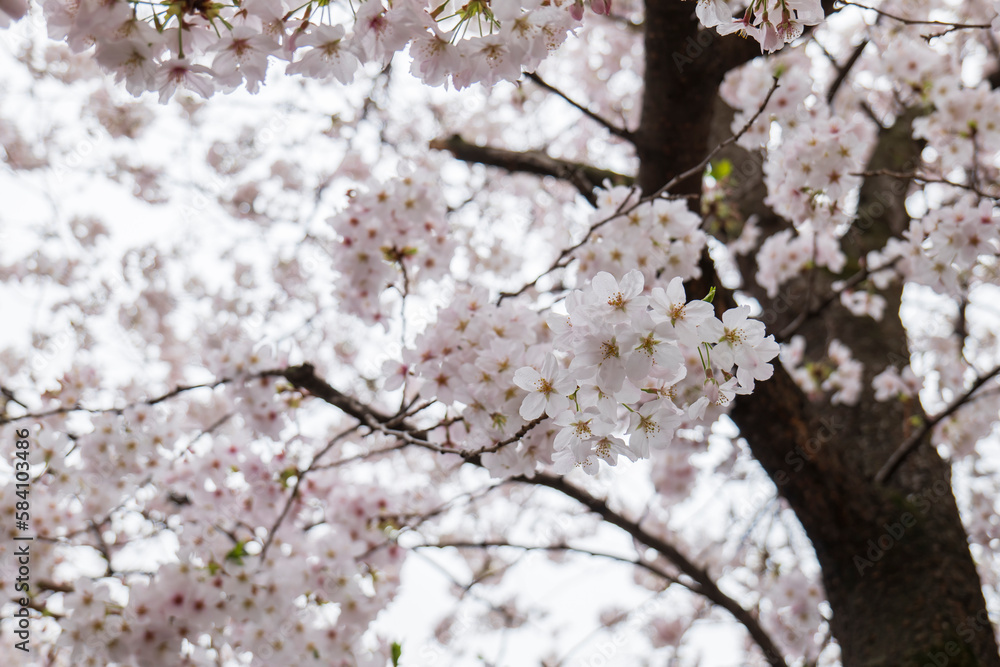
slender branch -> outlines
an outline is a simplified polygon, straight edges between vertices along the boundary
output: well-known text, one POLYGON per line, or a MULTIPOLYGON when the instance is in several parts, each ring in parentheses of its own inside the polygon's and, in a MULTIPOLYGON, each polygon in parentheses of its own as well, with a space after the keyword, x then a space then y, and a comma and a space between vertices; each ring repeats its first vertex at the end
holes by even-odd
POLYGON ((1000 374, 1000 364, 987 373, 979 377, 965 393, 953 402, 944 410, 926 422, 923 427, 912 435, 899 446, 876 474, 874 478, 875 482, 883 485, 899 467, 908 455, 913 452, 938 423, 951 415, 968 402, 976 391, 992 379, 1000 374))
POLYGON ((473 453, 477 457, 487 453, 493 453, 505 446, 519 441, 538 425, 545 420, 545 417, 539 417, 529 422, 526 422, 515 434, 490 446, 483 448, 473 453))
POLYGON ((220 427, 231 419, 236 413, 234 412, 229 412, 220 417, 220 418, 203 430, 187 444, 181 454, 191 451, 191 448, 203 437, 211 434, 220 427))
POLYGON ((320 453, 315 456, 309 466, 304 470, 298 472, 296 476, 296 482, 281 512, 273 524, 259 554, 260 562, 263 562, 267 552, 272 543, 277 531, 280 527, 298 497, 301 485, 307 474, 312 471, 319 459, 341 440, 357 430, 361 425, 356 425, 343 431, 333 438, 320 453))
POLYGON ((672 178, 655 192, 630 204, 632 196, 627 197, 614 213, 592 224, 583 238, 577 243, 561 251, 551 266, 515 292, 504 292, 500 294, 499 302, 505 298, 518 296, 534 286, 543 277, 560 268, 565 268, 572 260, 572 254, 588 242, 597 230, 612 221, 627 215, 639 207, 659 198, 664 198, 669 190, 690 177, 703 171, 713 158, 727 147, 740 139, 751 127, 761 115, 778 87, 778 80, 776 76, 765 98, 755 113, 739 131, 715 147, 697 164, 672 178))
POLYGON ((883 270, 890 269, 900 260, 898 258, 874 270, 866 266, 842 282, 839 289, 833 291, 814 307, 804 310, 790 323, 775 336, 775 340, 780 343, 785 342, 808 321, 819 315, 824 311, 844 293, 868 279, 872 273, 876 273, 883 270))
POLYGON ((972 192, 985 199, 989 199, 997 201, 1000 197, 986 193, 975 183, 968 184, 958 183, 945 178, 928 176, 917 173, 901 172, 883 169, 851 173, 852 176, 868 177, 871 176, 884 176, 906 180, 912 180, 924 183, 942 184, 972 192))
POLYGON ((48 417, 76 412, 87 412, 93 414, 100 414, 113 413, 120 414, 127 410, 140 405, 152 406, 170 399, 182 393, 201 388, 214 388, 233 381, 233 378, 222 378, 213 383, 207 383, 183 386, 179 386, 164 394, 154 398, 135 402, 120 408, 88 408, 80 405, 64 406, 45 411, 13 417, 6 417, 0 418, 0 425, 31 419, 43 419, 48 417))
POLYGON ((569 182, 584 196, 591 205, 596 205, 597 198, 594 190, 601 187, 606 180, 615 185, 630 185, 634 178, 613 171, 596 168, 590 165, 553 158, 544 152, 536 150, 519 152, 487 146, 481 146, 467 142, 458 133, 449 137, 435 139, 428 144, 431 149, 448 151, 459 160, 498 167, 510 172, 520 172, 543 176, 550 176, 569 182))
POLYGON ((13 392, 5 387, 0 386, 0 392, 6 400, 14 403, 20 406, 26 410, 29 410, 30 408, 16 398, 13 392))
POLYGON ((409 443, 404 442, 392 446, 361 453, 322 465, 316 465, 310 466, 310 471, 331 469, 344 466, 357 461, 371 459, 381 455, 400 450, 408 446, 409 443))
POLYGON ((88 526, 95 537, 95 547, 103 557, 106 563, 106 568, 103 576, 107 577, 112 575, 113 571, 111 563, 112 559, 108 546, 104 540, 100 527, 104 524, 103 520, 100 524, 92 520, 88 526))
POLYGON ((827 92, 826 99, 828 105, 831 105, 838 91, 847 78, 850 72, 859 59, 868 44, 868 40, 864 39, 857 46, 843 66, 837 66, 837 75, 827 92))
POLYGON ((531 478, 517 477, 512 479, 525 483, 545 486, 558 491, 576 500, 601 517, 604 521, 625 531, 635 539, 659 552, 685 575, 691 578, 699 588, 698 592, 717 605, 729 611, 735 619, 745 627, 754 640, 763 651, 771 667, 786 667, 780 650, 760 624, 757 618, 721 590, 705 569, 693 563, 672 545, 642 529, 639 525, 611 509, 606 503, 560 477, 541 474, 531 478))
POLYGON ((900 22, 906 25, 933 25, 947 27, 949 31, 963 29, 992 29, 991 24, 969 24, 963 23, 921 19, 914 19, 903 17, 886 12, 880 9, 849 0, 836 0, 837 3, 846 6, 852 6, 875 12, 881 16, 900 22))
POLYGON ((547 91, 555 94, 609 131, 613 135, 634 143, 634 138, 633 133, 612 123, 606 119, 595 113, 585 106, 573 100, 561 91, 545 81, 536 72, 526 73, 526 77, 547 91))
POLYGON ((700 594, 703 593, 698 586, 691 586, 652 564, 637 559, 635 560, 605 552, 599 552, 563 544, 543 545, 531 545, 517 544, 504 541, 490 541, 474 542, 451 541, 434 544, 418 545, 414 548, 442 548, 449 547, 462 548, 485 549, 497 547, 507 547, 529 551, 561 551, 577 553, 594 557, 612 560, 644 569, 662 578, 671 584, 676 583, 700 594))

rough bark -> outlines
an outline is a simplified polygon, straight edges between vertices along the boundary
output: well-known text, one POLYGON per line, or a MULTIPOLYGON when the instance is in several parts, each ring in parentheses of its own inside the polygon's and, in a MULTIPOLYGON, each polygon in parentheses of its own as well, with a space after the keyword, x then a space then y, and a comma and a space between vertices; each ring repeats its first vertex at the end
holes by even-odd
MULTIPOLYGON (((883 486, 873 480, 875 473, 906 436, 911 409, 898 402, 876 403, 869 382, 888 365, 902 366, 908 362, 905 332, 898 315, 901 289, 887 292, 888 305, 882 322, 851 316, 835 301, 800 327, 812 354, 822 356, 831 338, 842 340, 865 366, 865 391, 857 406, 830 405, 829 396, 806 397, 779 364, 773 378, 737 401, 731 414, 756 457, 795 512, 813 544, 833 612, 832 627, 847 666, 1000 666, 996 642, 986 614, 981 587, 951 488, 949 466, 930 445, 918 448, 883 486)), ((698 161, 711 146, 712 119, 718 86, 726 70, 750 57, 740 40, 700 37, 691 2, 647 1, 645 90, 641 124, 635 134, 641 165, 637 181, 645 192, 653 191, 698 161)), ((880 247, 907 224, 904 202, 907 184, 885 178, 868 178, 862 188, 856 229, 845 244, 850 260, 843 276, 817 275, 812 285, 793 283, 772 300, 753 282, 753 264, 744 263, 745 290, 760 300, 771 332, 780 331, 804 308, 815 307, 833 280, 851 275, 866 252, 880 247)), ((916 112, 910 112, 882 133, 868 167, 910 171, 921 150, 911 139, 910 126, 916 112)), ((739 204, 745 214, 759 213, 766 234, 788 224, 765 208, 758 158, 733 147, 729 155, 735 164, 757 165, 744 172, 739 204)), ((716 282, 710 261, 706 258, 698 291, 716 282)), ((681 184, 681 193, 700 193, 701 177, 694 177, 681 184)), ((722 290, 720 305, 730 296, 722 290)))

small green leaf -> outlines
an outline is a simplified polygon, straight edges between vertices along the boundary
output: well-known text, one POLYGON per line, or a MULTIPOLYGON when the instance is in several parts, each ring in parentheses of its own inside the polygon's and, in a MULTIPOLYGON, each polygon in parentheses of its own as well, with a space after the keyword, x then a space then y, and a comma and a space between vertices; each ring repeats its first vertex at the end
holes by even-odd
POLYGON ((238 541, 235 545, 225 556, 225 560, 233 561, 239 565, 243 565, 243 557, 248 555, 244 547, 245 543, 242 541, 238 541))
POLYGON ((712 286, 709 291, 706 297, 703 298, 703 302, 704 301, 711 304, 713 302, 716 291, 715 286, 712 286))
POLYGON ((733 166, 731 161, 727 159, 723 159, 712 163, 711 162, 709 169, 709 174, 714 180, 719 181, 732 174, 733 166))
POLYGON ((393 667, 398 667, 399 660, 401 656, 401 645, 397 642, 393 642, 391 649, 391 655, 393 667))
POLYGON ((298 477, 299 473, 298 469, 292 465, 291 467, 284 469, 280 474, 279 478, 281 483, 284 488, 289 488, 289 480, 294 477, 298 477))

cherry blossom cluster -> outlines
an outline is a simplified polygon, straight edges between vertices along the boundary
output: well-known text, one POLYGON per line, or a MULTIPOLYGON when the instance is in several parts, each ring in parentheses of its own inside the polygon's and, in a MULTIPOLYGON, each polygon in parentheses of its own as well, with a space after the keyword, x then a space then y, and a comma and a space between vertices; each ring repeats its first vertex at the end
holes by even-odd
POLYGON ((464 406, 462 424, 452 427, 449 437, 460 434, 466 451, 486 451, 482 461, 495 474, 529 473, 546 458, 542 443, 531 440, 535 433, 544 433, 556 472, 565 473, 577 466, 594 475, 601 459, 614 466, 621 455, 631 460, 649 457, 652 450, 666 448, 678 427, 702 420, 709 408, 725 406, 735 394, 752 392, 755 381, 769 378, 774 370, 768 362, 779 353, 772 336, 765 337, 763 323, 748 319, 750 308, 744 305, 724 312, 720 322, 708 301, 687 301, 680 277, 670 280, 668 286, 644 291, 645 278, 635 269, 618 281, 608 272, 599 272, 587 289, 574 291, 566 298, 566 314, 550 313, 543 333, 523 324, 531 314, 514 306, 491 306, 475 296, 465 296, 441 315, 441 320, 407 356, 403 371, 420 377, 422 396, 464 406), (524 442, 496 450, 496 445, 527 424, 545 418, 549 431, 534 428, 524 442), (689 383, 683 384, 693 359, 700 362, 689 383), (458 341, 447 337, 457 331, 458 341))
MULTIPOLYGON (((38 466, 32 469, 33 527, 39 538, 31 562, 48 574, 44 587, 58 592, 46 602, 59 616, 58 646, 71 664, 235 664, 251 651, 256 661, 287 665, 385 665, 390 649, 384 642, 364 640, 363 635, 397 590, 404 551, 387 539, 386 529, 403 513, 401 499, 382 486, 345 480, 335 469, 315 473, 298 488, 298 502, 289 501, 290 488, 299 472, 291 457, 246 444, 238 431, 213 437, 206 444, 179 435, 191 419, 232 409, 220 392, 215 401, 190 404, 186 415, 161 405, 140 404, 120 411, 90 415, 87 426, 52 417, 37 435, 38 466), (119 551, 129 542, 140 543, 156 535, 155 525, 165 528, 176 537, 176 548, 159 548, 162 559, 137 572, 120 573, 119 551), (118 546, 113 554, 105 546, 108 570, 116 575, 98 579, 76 575, 66 566, 80 560, 73 537, 96 534, 99 545, 118 546), (287 502, 290 509, 285 528, 271 534, 287 502), (112 529, 117 541, 104 542, 112 529)), ((2 485, 0 498, 8 500, 14 485, 2 485)), ((0 579, 7 585, 8 568, 0 568, 0 579)), ((0 562, 7 563, 6 539, 0 562)))
MULTIPOLYGON (((395 593, 403 551, 397 547, 373 549, 385 543, 380 524, 371 518, 388 513, 390 501, 379 486, 361 486, 347 491, 341 482, 322 486, 311 491, 310 496, 324 495, 338 513, 336 529, 292 533, 280 543, 283 552, 259 568, 260 540, 248 535, 237 540, 210 525, 211 519, 231 520, 231 514, 201 508, 183 528, 181 562, 161 566, 153 576, 135 577, 123 591, 104 580, 97 583, 81 578, 62 601, 67 614, 63 619, 59 643, 71 648, 73 664, 176 664, 185 643, 190 648, 189 664, 223 664, 250 650, 256 660, 285 665, 384 665, 387 649, 372 651, 362 638, 367 628, 395 593)), ((240 459, 233 454, 228 462, 236 466, 240 459)), ((263 488, 254 484, 249 496, 263 488)))
POLYGON ((817 97, 817 83, 811 71, 812 61, 799 49, 792 49, 767 59, 756 59, 727 72, 719 89, 720 94, 725 102, 736 111, 730 126, 734 134, 740 133, 738 144, 751 151, 779 146, 785 143, 785 128, 794 129, 802 125, 821 124, 834 114, 824 99, 817 97), (780 134, 773 131, 776 123, 783 130, 780 134), (749 121, 756 116, 756 120, 743 132, 749 121))
POLYGON ((821 385, 822 391, 833 392, 830 400, 831 404, 837 404, 854 405, 858 403, 863 386, 862 378, 864 369, 863 365, 852 356, 850 349, 838 340, 834 339, 829 343, 827 355, 832 365, 832 369, 821 385))
POLYGON ((779 73, 778 86, 758 119, 739 142, 749 150, 767 149, 763 167, 768 194, 765 202, 793 226, 767 238, 758 251, 756 280, 773 298, 784 283, 808 267, 821 266, 839 274, 847 260, 841 248, 841 238, 855 214, 853 201, 862 180, 857 174, 863 170, 872 136, 871 128, 858 117, 840 118, 824 103, 814 96, 808 61, 797 54, 782 55, 780 64, 751 64, 729 73, 720 89, 723 98, 738 110, 732 125, 737 132, 764 101, 775 74, 779 73), (775 139, 771 127, 776 124, 781 130, 780 139, 775 139))
MULTIPOLYGON (((463 451, 488 450, 492 444, 510 438, 527 424, 517 412, 524 393, 514 384, 514 371, 536 358, 543 347, 537 344, 546 337, 543 322, 535 313, 514 301, 508 300, 498 305, 491 303, 485 288, 462 290, 438 314, 436 323, 418 336, 413 347, 403 350, 402 362, 387 361, 385 388, 391 390, 404 386, 424 399, 433 399, 461 411, 461 419, 439 436, 445 446, 453 446, 463 451)), ((498 476, 532 473, 538 462, 551 456, 551 445, 536 428, 518 443, 484 454, 483 463, 498 476)))
POLYGON ((960 65, 954 53, 937 50, 923 40, 885 39, 884 44, 880 44, 884 57, 878 59, 873 65, 892 82, 896 94, 908 104, 923 102, 930 96, 947 95, 957 87, 960 80, 951 76, 951 72, 960 65))
MULTIPOLYGON (((872 290, 865 289, 861 290, 843 289, 840 294, 840 303, 852 313, 857 316, 868 316, 877 321, 881 320, 885 311, 886 299, 872 290)), ((834 283, 833 288, 838 290, 838 285, 834 283)))
POLYGON ((675 277, 686 280, 700 276, 698 259, 707 241, 707 235, 701 229, 701 218, 689 209, 685 200, 654 199, 631 208, 637 193, 623 185, 600 192, 597 209, 590 214, 589 225, 596 225, 610 218, 610 222, 597 230, 586 245, 576 252, 580 273, 590 276, 602 271, 620 275, 637 268, 648 283, 659 277, 667 281, 675 277), (631 209, 626 215, 617 215, 627 207, 631 209))
MULTIPOLYGON (((166 2, 161 5, 125 0, 106 2, 45 0, 44 6, 51 38, 64 39, 78 52, 96 45, 96 62, 125 82, 130 92, 159 91, 161 101, 168 100, 180 86, 204 97, 242 87, 255 93, 265 80, 270 62, 277 60, 287 61, 286 73, 349 82, 363 62, 388 63, 395 53, 409 47, 413 73, 430 85, 452 84, 460 88, 479 82, 488 85, 518 78, 523 70, 531 71, 563 41, 582 16, 582 0, 504 0, 436 3, 425 0, 408 0, 386 4, 382 0, 288 3, 283 0, 250 0, 230 3, 166 2)), ((610 0, 593 0, 590 4, 595 13, 608 13, 610 0)))
POLYGON ((878 401, 901 400, 908 400, 918 395, 922 387, 922 380, 914 374, 910 366, 903 367, 902 372, 895 366, 889 366, 872 379, 872 386, 875 391, 874 399, 878 401))
POLYGON ((991 267, 1000 248, 1000 237, 993 203, 989 200, 978 201, 974 195, 963 196, 952 204, 932 210, 922 218, 912 220, 902 238, 890 238, 883 250, 868 254, 868 264, 873 269, 879 269, 892 263, 892 267, 874 273, 873 279, 877 285, 884 286, 897 274, 909 281, 926 285, 941 294, 960 295, 974 278, 976 269, 984 262, 991 267))
POLYGON ((825 17, 820 0, 750 0, 742 16, 734 19, 733 6, 726 0, 698 0, 696 11, 698 18, 706 28, 715 28, 721 36, 737 32, 760 42, 762 52, 771 53, 800 37, 805 27, 820 24, 825 17))
POLYGON ((853 357, 850 349, 840 341, 836 339, 831 340, 827 348, 825 360, 805 363, 805 339, 801 336, 795 336, 781 351, 781 360, 791 376, 802 389, 811 397, 818 397, 824 392, 833 392, 830 398, 832 404, 854 405, 858 402, 863 386, 863 365, 853 357))
POLYGON ((1000 92, 985 84, 975 88, 946 87, 944 91, 933 96, 934 108, 929 114, 914 121, 914 136, 926 139, 928 145, 937 152, 942 172, 947 173, 956 168, 980 167, 979 163, 992 167, 992 159, 1000 150, 1000 92))
POLYGON ((822 621, 820 603, 825 599, 823 587, 816 577, 810 577, 799 569, 789 571, 769 572, 763 582, 766 604, 762 615, 766 626, 793 653, 814 660, 820 647, 815 640, 813 634, 822 621))
POLYGON ((858 137, 859 122, 845 126, 838 118, 829 118, 823 123, 804 125, 790 131, 779 149, 769 151, 764 167, 768 196, 766 201, 775 211, 794 224, 795 230, 788 229, 771 236, 763 243, 757 255, 757 282, 767 289, 769 296, 775 296, 780 286, 808 266, 821 266, 839 274, 847 260, 841 248, 840 238, 853 216, 849 202, 861 179, 852 175, 863 168, 863 151, 867 144, 858 137))
MULTIPOLYGON (((809 222, 820 234, 833 235, 837 227, 850 220, 851 212, 848 207, 847 198, 860 184, 860 178, 852 175, 863 169, 867 137, 864 125, 857 118, 846 121, 834 116, 823 107, 816 112, 813 122, 784 126, 780 149, 770 150, 764 168, 769 195, 766 202, 785 218, 798 224, 809 222)), ((828 261, 837 261, 832 256, 828 261)))
POLYGON ((344 308, 369 323, 380 321, 384 315, 384 309, 379 302, 379 296, 385 288, 394 285, 404 294, 419 281, 434 280, 447 274, 456 243, 449 235, 444 202, 437 188, 429 182, 429 175, 411 174, 386 183, 373 182, 364 192, 352 196, 347 207, 326 221, 340 239, 330 250, 340 277, 336 286, 344 308))

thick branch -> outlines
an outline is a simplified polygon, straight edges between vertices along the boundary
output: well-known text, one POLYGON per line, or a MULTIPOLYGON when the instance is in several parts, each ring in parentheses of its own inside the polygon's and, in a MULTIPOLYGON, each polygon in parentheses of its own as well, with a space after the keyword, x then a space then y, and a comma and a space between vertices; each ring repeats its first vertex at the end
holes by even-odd
MULTIPOLYGON (((770 664, 775 667, 786 667, 785 663, 776 645, 763 629, 755 617, 737 602, 722 592, 707 571, 688 560, 679 550, 662 539, 648 533, 637 524, 614 511, 603 501, 559 477, 541 474, 530 478, 517 476, 513 481, 544 486, 561 492, 579 502, 611 524, 624 530, 642 543, 658 551, 684 574, 696 583, 698 592, 714 603, 729 611, 748 631, 761 648, 770 664)), ((447 451, 427 440, 427 431, 415 428, 407 423, 404 416, 390 416, 375 410, 333 388, 316 374, 311 363, 281 370, 265 371, 261 376, 283 376, 298 387, 327 402, 366 425, 371 425, 410 444, 439 452, 460 455, 467 463, 482 466, 480 452, 447 451)))
POLYGON ((622 529, 638 541, 658 551, 683 574, 691 578, 698 586, 698 592, 714 603, 730 612, 747 630, 764 653, 769 664, 776 667, 786 665, 780 651, 753 615, 721 590, 706 570, 693 563, 672 545, 642 529, 638 523, 629 520, 609 507, 606 502, 591 495, 563 478, 541 474, 531 478, 519 477, 515 481, 549 487, 576 500, 598 515, 606 522, 622 529))
POLYGON ((313 395, 338 408, 346 414, 356 419, 363 424, 368 424, 370 419, 383 424, 392 422, 394 417, 374 409, 341 392, 316 375, 315 368, 312 364, 307 363, 283 369, 263 372, 261 376, 282 376, 299 389, 304 389, 313 395))
POLYGON ((520 172, 544 176, 551 176, 572 183, 592 205, 596 205, 595 189, 603 187, 605 180, 610 181, 612 185, 631 185, 634 178, 613 171, 600 169, 589 165, 554 158, 541 151, 534 150, 521 152, 486 146, 481 146, 467 142, 458 134, 449 137, 434 139, 429 145, 432 149, 449 151, 459 160, 498 167, 513 173, 520 172))

